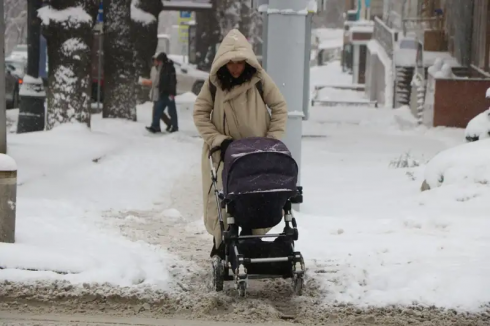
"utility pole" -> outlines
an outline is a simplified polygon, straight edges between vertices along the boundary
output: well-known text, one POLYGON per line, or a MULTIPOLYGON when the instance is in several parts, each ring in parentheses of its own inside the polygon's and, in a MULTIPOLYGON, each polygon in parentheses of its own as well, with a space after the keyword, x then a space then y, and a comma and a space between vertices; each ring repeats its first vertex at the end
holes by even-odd
POLYGON ((37 15, 42 5, 43 0, 28 0, 27 4, 28 44, 28 50, 27 73, 24 77, 23 83, 20 90, 21 103, 19 113, 17 133, 24 133, 44 130, 45 126, 45 108, 44 104, 46 95, 43 85, 43 81, 39 76, 40 46, 41 26, 41 22, 37 15))
MULTIPOLYGON (((0 129, 0 153, 6 154, 7 150, 7 131, 6 109, 5 86, 5 65, 0 65, 0 129)), ((0 58, 1 62, 5 62, 5 33, 4 10, 4 2, 2 1, 0 5, 0 58)))
POLYGON ((301 186, 302 121, 308 119, 309 111, 309 80, 311 44, 311 23, 313 14, 316 10, 316 1, 306 0, 260 0, 256 3, 263 15, 264 22, 263 35, 264 44, 263 51, 263 66, 282 92, 288 106, 288 118, 285 136, 283 140, 299 166, 298 185, 301 186))
POLYGON ((97 112, 101 112, 100 103, 101 105, 101 88, 103 61, 103 39, 104 35, 103 14, 103 3, 104 2, 100 1, 97 18, 97 21, 94 27, 94 31, 98 34, 98 44, 97 59, 98 63, 97 94, 97 112))

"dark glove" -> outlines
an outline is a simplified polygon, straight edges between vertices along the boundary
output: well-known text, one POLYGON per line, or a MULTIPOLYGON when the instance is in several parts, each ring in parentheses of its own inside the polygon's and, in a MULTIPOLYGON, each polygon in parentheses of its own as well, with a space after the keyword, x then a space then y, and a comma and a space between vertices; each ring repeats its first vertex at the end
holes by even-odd
POLYGON ((221 159, 224 163, 225 154, 228 147, 233 141, 233 139, 226 139, 221 143, 220 147, 221 155, 221 159))

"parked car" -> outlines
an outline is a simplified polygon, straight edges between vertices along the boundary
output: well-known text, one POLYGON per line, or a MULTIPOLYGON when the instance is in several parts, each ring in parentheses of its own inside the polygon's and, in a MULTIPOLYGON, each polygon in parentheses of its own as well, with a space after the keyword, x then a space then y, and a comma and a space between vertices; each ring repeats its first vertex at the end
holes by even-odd
POLYGON ((27 69, 27 62, 24 60, 20 59, 16 59, 9 57, 10 58, 6 58, 5 63, 9 66, 15 70, 16 75, 17 75, 22 78, 23 78, 27 69))
MULTIPOLYGON (((6 58, 5 63, 10 66, 15 70, 15 75, 16 75, 21 79, 23 79, 25 74, 27 73, 27 60, 21 57, 16 57, 8 56, 10 57, 6 58)), ((42 77, 44 87, 47 88, 48 84, 48 80, 47 77, 42 77)), ((46 73, 47 71, 47 64, 46 66, 46 73)), ((20 81, 20 84, 22 84, 22 81, 20 81)))
POLYGON ((169 59, 173 62, 176 70, 177 78, 177 93, 182 94, 187 92, 191 92, 198 95, 205 81, 205 80, 209 78, 209 73, 198 69, 193 65, 184 62, 183 56, 175 55, 168 55, 169 59))
POLYGON ((197 69, 190 65, 176 62, 174 60, 174 65, 176 70, 177 78, 177 93, 182 94, 187 92, 191 92, 198 95, 205 81, 209 77, 208 73, 197 69))
POLYGON ((19 90, 22 83, 22 78, 16 74, 16 69, 11 65, 5 64, 5 89, 6 105, 7 109, 18 108, 20 103, 19 90))

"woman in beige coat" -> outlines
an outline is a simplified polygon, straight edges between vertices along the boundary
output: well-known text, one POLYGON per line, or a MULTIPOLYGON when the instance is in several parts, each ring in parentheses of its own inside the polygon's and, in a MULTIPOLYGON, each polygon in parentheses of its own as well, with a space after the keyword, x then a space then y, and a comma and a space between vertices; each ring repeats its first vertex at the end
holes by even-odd
MULTIPOLYGON (((209 78, 205 83, 196 99, 193 116, 195 124, 204 141, 202 156, 202 184, 204 208, 204 221, 206 229, 215 238, 211 256, 218 255, 224 257, 224 249, 221 245, 221 232, 218 220, 217 209, 210 176, 210 168, 208 156, 211 149, 218 147, 222 150, 213 156, 214 165, 218 170, 218 188, 222 187, 221 181, 222 159, 228 145, 234 140, 250 137, 267 137, 280 139, 285 132, 288 112, 286 103, 280 91, 274 82, 260 65, 250 45, 244 36, 238 30, 234 29, 228 33, 221 44, 212 65, 209 78), (213 102, 212 90, 216 92, 213 102), (267 109, 266 104, 271 112, 267 109)), ((268 230, 252 230, 254 234, 264 234, 268 230)))

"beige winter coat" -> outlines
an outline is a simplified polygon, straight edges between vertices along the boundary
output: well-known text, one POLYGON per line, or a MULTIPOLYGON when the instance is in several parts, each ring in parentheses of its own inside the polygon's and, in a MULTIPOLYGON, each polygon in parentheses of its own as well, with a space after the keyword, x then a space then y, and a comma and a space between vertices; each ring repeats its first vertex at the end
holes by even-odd
MULTIPOLYGON (((215 237, 217 248, 221 242, 221 235, 217 213, 217 207, 210 177, 210 167, 208 157, 210 149, 219 146, 226 138, 238 139, 250 137, 267 137, 280 139, 285 132, 288 112, 286 103, 280 91, 273 81, 260 65, 247 39, 236 29, 229 32, 221 44, 212 65, 209 78, 205 83, 196 99, 193 116, 195 124, 204 141, 202 156, 202 184, 204 208, 204 221, 207 231, 215 237), (229 62, 244 60, 250 65, 257 69, 255 76, 249 81, 228 91, 222 91, 217 76, 217 71, 229 62), (216 93, 214 105, 209 88, 209 80, 216 86, 216 93), (255 85, 258 81, 262 83, 264 99, 263 101, 255 85), (264 101, 271 110, 270 115, 264 101)), ((221 175, 223 164, 220 164, 218 174, 218 188, 222 190, 221 175)), ((218 152, 212 156, 216 168, 218 165, 220 153, 218 152)), ((254 234, 263 234, 269 230, 254 230, 254 234)))

